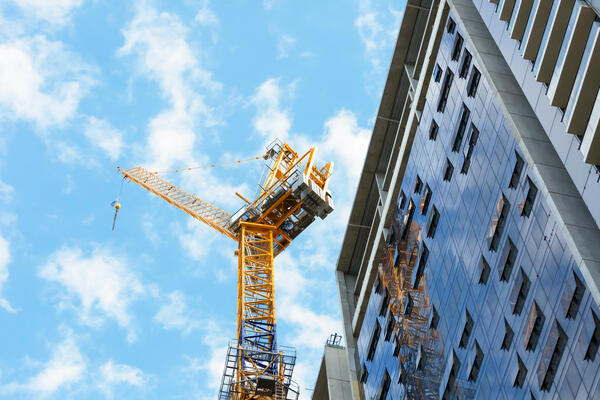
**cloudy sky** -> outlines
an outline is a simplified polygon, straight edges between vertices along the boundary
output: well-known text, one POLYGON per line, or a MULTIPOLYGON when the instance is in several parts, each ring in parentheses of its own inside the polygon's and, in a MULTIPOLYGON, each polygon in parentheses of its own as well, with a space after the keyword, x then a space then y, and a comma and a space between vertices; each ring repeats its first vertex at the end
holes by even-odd
MULTIPOLYGON (((326 336, 341 329, 334 268, 401 18, 403 1, 187 0, 176 1, 46 0, 0 0, 0 399, 215 399, 223 368, 227 343, 235 334, 236 300, 236 244, 132 183, 122 185, 115 167, 179 168, 260 156, 275 137, 284 140, 301 152, 316 144, 320 162, 335 161, 331 187, 337 210, 324 221, 317 221, 276 260, 278 343, 296 347, 298 356, 295 378, 302 387, 302 398, 310 398, 326 336), (109 204, 119 195, 122 206, 115 231, 110 231, 114 211, 109 204)), ((253 197, 262 169, 260 160, 237 167, 219 167, 165 177, 232 213, 242 206, 234 191, 253 197)))

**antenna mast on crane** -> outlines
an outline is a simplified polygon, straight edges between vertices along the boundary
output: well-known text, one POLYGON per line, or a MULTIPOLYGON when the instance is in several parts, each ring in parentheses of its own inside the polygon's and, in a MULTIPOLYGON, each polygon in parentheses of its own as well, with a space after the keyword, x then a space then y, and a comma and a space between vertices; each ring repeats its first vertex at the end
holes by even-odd
POLYGON ((258 197, 251 202, 238 195, 248 203, 232 215, 162 179, 156 172, 150 172, 141 167, 126 170, 118 169, 125 177, 228 237, 238 242, 237 336, 230 344, 227 352, 224 372, 219 393, 219 400, 242 400, 259 399, 288 400, 297 399, 299 390, 292 377, 296 357, 294 349, 277 345, 274 282, 274 258, 279 254, 318 217, 322 219, 333 211, 333 204, 328 185, 334 163, 330 162, 319 169, 315 164, 316 146, 302 155, 296 152, 287 144, 276 140, 268 148, 264 157, 269 171, 265 180, 261 182, 258 197))

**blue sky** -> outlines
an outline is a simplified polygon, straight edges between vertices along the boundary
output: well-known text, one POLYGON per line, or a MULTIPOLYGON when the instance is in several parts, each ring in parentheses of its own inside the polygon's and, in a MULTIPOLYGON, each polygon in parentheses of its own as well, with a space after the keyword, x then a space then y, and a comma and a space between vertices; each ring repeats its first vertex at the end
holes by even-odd
MULTIPOLYGON (((180 168, 261 155, 274 137, 287 141, 301 152, 316 144, 320 162, 335 161, 331 187, 337 210, 324 221, 317 221, 276 260, 278 343, 297 347, 298 358, 295 379, 302 385, 302 397, 309 399, 327 335, 341 329, 334 268, 402 14, 403 1, 352 1, 296 2, 289 0, 240 1, 202 1, 0 0, 0 399, 137 399, 215 399, 224 363, 226 345, 235 333, 236 301, 236 272, 235 243, 131 183, 122 185, 115 168, 142 165, 152 169, 180 168), (108 205, 120 194, 122 206, 114 233, 110 229, 114 210, 108 205)), ((166 176, 169 180, 233 213, 241 204, 234 191, 253 197, 263 165, 257 160, 242 167, 222 167, 166 176)))

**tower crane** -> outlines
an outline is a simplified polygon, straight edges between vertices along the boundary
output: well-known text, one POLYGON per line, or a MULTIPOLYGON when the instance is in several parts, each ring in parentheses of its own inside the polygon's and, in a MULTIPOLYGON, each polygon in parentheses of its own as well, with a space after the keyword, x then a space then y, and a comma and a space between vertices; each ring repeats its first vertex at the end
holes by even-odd
POLYGON ((319 168, 315 165, 316 146, 303 154, 295 152, 290 145, 277 140, 270 144, 264 157, 268 170, 264 182, 259 183, 258 197, 251 201, 236 193, 246 203, 237 212, 231 214, 195 196, 141 167, 124 170, 118 167, 118 171, 126 178, 237 242, 238 272, 237 299, 237 336, 229 344, 218 400, 240 400, 261 399, 284 400, 297 399, 299 390, 292 377, 296 357, 294 349, 277 345, 274 282, 274 258, 289 246, 292 241, 318 217, 322 219, 333 211, 333 203, 328 185, 333 166, 332 161, 319 168))

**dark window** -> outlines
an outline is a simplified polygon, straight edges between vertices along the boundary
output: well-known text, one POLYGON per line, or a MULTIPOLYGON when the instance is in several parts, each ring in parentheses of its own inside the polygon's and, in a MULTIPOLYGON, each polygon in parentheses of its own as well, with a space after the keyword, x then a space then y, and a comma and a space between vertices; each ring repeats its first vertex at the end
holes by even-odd
POLYGON ((447 159, 446 166, 443 179, 445 181, 451 181, 452 176, 454 168, 452 164, 449 159, 447 159))
POLYGON ((468 146, 465 152, 463 164, 461 170, 461 174, 465 174, 468 172, 474 147, 477 142, 478 138, 479 132, 475 126, 471 123, 471 130, 469 139, 468 146))
POLYGON ((423 241, 422 246, 422 250, 417 269, 413 274, 413 282, 412 280, 414 290, 418 289, 420 283, 422 278, 427 261, 429 252, 427 247, 423 241))
POLYGON ((497 202, 495 212, 490 225, 487 238, 488 238, 489 248, 490 251, 496 251, 506 222, 510 205, 509 203, 503 194, 501 194, 497 202))
POLYGON ((524 162, 523 159, 519 156, 520 155, 515 153, 516 155, 516 160, 512 175, 510 180, 509 187, 513 189, 517 188, 520 178, 524 166, 524 162))
POLYGON ((580 278, 576 275, 574 271, 571 271, 571 277, 566 281, 564 292, 561 301, 565 315, 566 319, 575 319, 579 310, 579 307, 583 298, 585 291, 585 287, 580 278))
POLYGON ((402 191, 401 190, 400 199, 399 207, 402 211, 404 209, 406 205, 406 201, 407 199, 405 193, 402 191))
POLYGON ((418 175, 417 176, 415 182, 414 189, 414 193, 421 193, 422 187, 423 186, 422 181, 418 175))
POLYGON ((545 320, 545 317, 536 302, 533 302, 531 310, 527 322, 525 329, 525 349, 531 352, 535 351, 545 320))
POLYGON ((446 384, 443 394, 442 400, 448 400, 454 397, 454 387, 456 380, 460 367, 460 362, 453 350, 453 360, 446 384))
POLYGON ((430 317, 429 328, 435 330, 437 329, 439 322, 439 320, 440 318, 436 308, 433 305, 432 310, 430 317))
POLYGON ((538 191, 537 187, 534 185, 530 178, 527 178, 528 183, 529 187, 526 198, 521 211, 521 215, 524 216, 529 217, 530 214, 538 191))
POLYGON ((407 293, 405 306, 404 307, 404 315, 409 316, 411 315, 413 310, 414 304, 414 302, 410 293, 407 293))
POLYGON ((585 355, 584 360, 592 362, 594 361, 597 354, 600 341, 600 322, 596 314, 592 311, 593 318, 595 327, 592 335, 585 355))
POLYGON ((477 92, 479 82, 481 77, 481 73, 479 71, 476 67, 473 67, 469 81, 467 87, 467 93, 468 97, 475 97, 475 96, 477 92))
POLYGON ((471 65, 472 57, 469 51, 465 50, 462 61, 459 74, 459 78, 465 78, 467 77, 470 66, 471 65))
POLYGON ((391 382, 390 378, 388 373, 386 369, 385 373, 379 393, 378 399, 381 400, 386 400, 389 390, 391 382))
POLYGON ((434 206, 428 229, 427 232, 427 237, 432 238, 435 236, 436 229, 439 222, 440 215, 436 207, 434 206))
POLYGON ((459 34, 457 34, 455 40, 453 48, 452 53, 451 59, 454 61, 458 61, 459 60, 462 49, 463 44, 464 42, 463 37, 459 34))
POLYGON ((523 269, 520 269, 520 274, 515 282, 510 298, 512 304, 514 304, 512 313, 515 315, 521 315, 522 310, 528 295, 530 286, 530 281, 523 269))
POLYGON ((476 351, 475 357, 472 364, 470 373, 469 374, 468 381, 473 382, 477 380, 478 376, 483 360, 484 355, 477 341, 475 341, 475 353, 476 351))
POLYGON ((382 294, 383 288, 382 282, 379 276, 378 276, 376 281, 375 292, 375 293, 379 294, 382 294))
POLYGON ((368 371, 366 367, 365 363, 362 364, 360 382, 362 383, 366 383, 368 379, 368 371))
POLYGON ((369 347, 367 356, 367 360, 370 361, 373 359, 374 355, 379 339, 380 334, 381 332, 381 328, 378 322, 376 320, 376 323, 372 338, 371 339, 369 347))
POLYGON ((463 137, 465 132, 470 115, 470 111, 463 102, 462 112, 460 121, 454 141, 452 149, 453 152, 458 152, 461 146, 463 137))
POLYGON ((402 231, 401 240, 406 240, 409 230, 410 232, 410 227, 412 223, 413 215, 414 217, 415 206, 412 200, 413 199, 410 199, 407 213, 404 215, 402 231))
POLYGON ((480 264, 480 268, 481 272, 480 273, 479 284, 483 285, 487 284, 491 269, 487 261, 483 255, 481 258, 480 264))
POLYGON ((439 127, 435 120, 433 118, 432 121, 429 134, 429 139, 435 141, 437 138, 439 127))
POLYGON ((425 189, 421 199, 420 209, 421 215, 425 215, 427 213, 431 198, 432 194, 432 192, 428 184, 425 187, 425 189))
POLYGON ((456 25, 453 19, 452 18, 448 18, 447 29, 447 33, 452 34, 456 31, 455 30, 456 25))
POLYGON ((507 240, 505 247, 505 253, 506 253, 504 262, 502 267, 500 270, 500 281, 504 282, 508 281, 511 275, 515 262, 517 255, 517 250, 510 237, 507 240))
POLYGON ((384 339, 385 341, 389 341, 390 340, 394 330, 394 317, 392 313, 389 314, 391 315, 389 315, 386 327, 385 337, 384 339))
POLYGON ((382 301, 379 313, 379 316, 384 316, 386 313, 388 308, 390 296, 388 291, 386 288, 384 297, 382 301))
POLYGON ((552 330, 547 341, 554 345, 551 357, 549 362, 543 355, 540 363, 542 367, 547 363, 547 367, 541 387, 541 391, 549 392, 557 372, 567 341, 567 335, 556 320, 552 330))
POLYGON ((501 346, 501 350, 505 351, 509 351, 514 337, 514 333, 507 320, 504 317, 505 327, 505 333, 501 346))
POLYGON ((435 82, 439 82, 441 80, 442 74, 442 69, 440 65, 436 63, 436 65, 434 71, 434 80, 435 82))
POLYGON ((524 384, 527 373, 527 369, 519 356, 517 354, 518 366, 518 371, 514 382, 513 387, 520 388, 522 388, 523 384, 524 384))
POLYGON ((453 79, 454 73, 447 67, 446 71, 443 84, 440 94, 438 103, 437 112, 444 113, 446 105, 453 79))
POLYGON ((473 328, 474 323, 472 318, 468 310, 466 310, 466 319, 465 323, 459 344, 459 348, 466 348, 473 328))
POLYGON ((396 357, 398 356, 400 349, 400 343, 397 337, 395 339, 395 345, 393 353, 393 356, 396 357))

